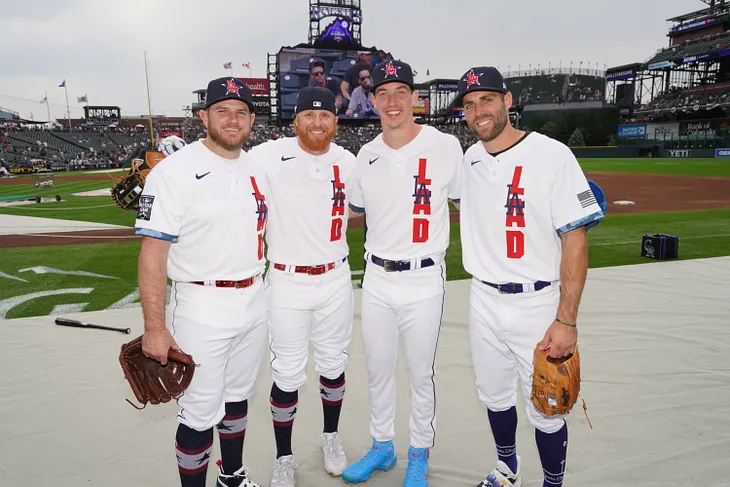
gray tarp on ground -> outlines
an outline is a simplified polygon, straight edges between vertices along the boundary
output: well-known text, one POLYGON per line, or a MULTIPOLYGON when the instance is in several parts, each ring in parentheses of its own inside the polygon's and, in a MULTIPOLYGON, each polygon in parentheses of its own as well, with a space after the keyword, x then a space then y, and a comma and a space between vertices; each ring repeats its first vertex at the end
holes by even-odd
MULTIPOLYGON (((635 486, 700 485, 704 487, 730 485, 730 257, 591 270, 580 317, 583 389, 594 430, 590 430, 580 407, 571 414, 568 471, 565 486, 635 486)), ((177 407, 173 403, 137 411, 123 400, 133 397, 116 362, 120 345, 132 337, 112 332, 56 327, 50 317, 0 321, 0 486, 178 486, 173 449, 177 407)), ((430 487, 473 486, 492 468, 495 454, 484 408, 476 399, 466 331, 468 281, 448 283, 447 306, 438 356, 438 410, 437 441, 431 457, 430 487)), ((341 479, 329 478, 322 469, 318 438, 321 427, 321 406, 314 374, 310 365, 310 382, 300 395, 300 405, 294 428, 294 449, 299 466, 298 486, 343 486, 341 479)), ((369 447, 367 387, 358 311, 341 429, 346 451, 352 461, 369 447)), ((253 479, 268 486, 274 454, 268 399, 271 376, 265 363, 250 408, 245 457, 253 479)), ((401 486, 405 467, 409 397, 404 362, 399 360, 397 445, 401 460, 396 469, 376 475, 367 485, 375 487, 401 486)), ((518 447, 524 461, 525 486, 541 486, 541 468, 520 401, 518 447)), ((131 325, 134 336, 142 331, 139 308, 72 315, 108 325, 131 325)), ((215 485, 212 461, 207 485, 215 485)))

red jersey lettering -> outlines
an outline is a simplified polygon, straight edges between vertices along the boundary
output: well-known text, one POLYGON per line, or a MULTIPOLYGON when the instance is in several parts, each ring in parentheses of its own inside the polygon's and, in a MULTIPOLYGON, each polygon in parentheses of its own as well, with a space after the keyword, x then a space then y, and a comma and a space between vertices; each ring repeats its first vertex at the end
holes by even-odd
POLYGON ((267 217, 267 213, 268 209, 266 204, 265 195, 260 193, 258 186, 254 177, 250 175, 250 178, 254 192, 253 194, 255 198, 257 207, 257 222, 258 242, 258 249, 257 254, 259 260, 263 259, 264 253, 264 241, 263 234, 267 217))
POLYGON ((507 199, 505 207, 507 209, 506 214, 506 233, 507 255, 508 258, 518 259, 524 257, 524 232, 520 230, 515 230, 514 227, 521 228, 525 228, 525 203, 523 198, 524 194, 524 188, 519 187, 523 168, 522 166, 516 166, 514 172, 511 184, 508 185, 507 199))
POLYGON ((338 165, 333 165, 333 173, 334 179, 331 181, 333 185, 333 203, 331 216, 334 217, 331 224, 331 230, 330 241, 337 241, 342 238, 343 218, 342 218, 345 214, 345 202, 346 200, 345 185, 340 179, 340 170, 338 165))
MULTIPOLYGON (((431 179, 427 178, 426 172, 427 168, 427 159, 419 158, 418 174, 414 176, 414 191, 413 195, 414 199, 413 215, 431 215, 431 195, 432 193, 430 189, 431 179)), ((413 223, 413 243, 424 243, 428 241, 429 233, 429 220, 426 218, 421 218, 415 217, 413 223)))

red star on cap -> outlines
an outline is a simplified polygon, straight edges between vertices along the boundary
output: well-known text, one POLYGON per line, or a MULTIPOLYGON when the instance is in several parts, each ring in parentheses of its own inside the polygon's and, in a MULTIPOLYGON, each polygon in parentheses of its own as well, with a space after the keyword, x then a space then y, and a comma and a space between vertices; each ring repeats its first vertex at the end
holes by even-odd
POLYGON ((467 87, 474 85, 478 85, 480 84, 479 77, 484 73, 475 74, 472 69, 467 75, 466 78, 467 87))
POLYGON ((235 83, 234 79, 229 79, 224 86, 226 87, 227 91, 226 90, 226 95, 233 93, 240 97, 240 95, 239 86, 235 83))

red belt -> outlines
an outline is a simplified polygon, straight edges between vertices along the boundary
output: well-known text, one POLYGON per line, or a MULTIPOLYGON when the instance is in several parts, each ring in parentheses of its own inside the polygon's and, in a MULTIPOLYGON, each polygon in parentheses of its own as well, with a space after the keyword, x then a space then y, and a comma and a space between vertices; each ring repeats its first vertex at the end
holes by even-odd
POLYGON ((208 285, 213 286, 213 281, 215 287, 230 288, 246 288, 252 285, 256 280, 258 276, 254 276, 243 280, 236 281, 230 280, 202 281, 191 281, 192 284, 203 285, 208 285), (209 282, 212 284, 207 284, 209 282))
MULTIPOLYGON (((332 270, 336 268, 337 262, 332 262, 320 265, 312 266, 293 266, 294 268, 293 272, 298 273, 312 275, 320 275, 332 270)), ((273 264, 274 269, 282 271, 286 271, 289 266, 282 264, 273 264)), ((346 259, 346 258, 342 260, 343 263, 346 259)))

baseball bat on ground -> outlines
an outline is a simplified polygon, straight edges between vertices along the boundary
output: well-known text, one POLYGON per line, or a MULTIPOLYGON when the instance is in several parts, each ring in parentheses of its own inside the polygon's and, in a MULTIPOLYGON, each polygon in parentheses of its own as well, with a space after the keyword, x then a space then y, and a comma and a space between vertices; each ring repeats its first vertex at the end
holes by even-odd
POLYGON ((130 334, 131 332, 131 328, 124 328, 112 327, 101 325, 93 324, 76 320, 65 318, 56 318, 55 321, 56 325, 75 327, 86 328, 90 328, 115 331, 130 334))

